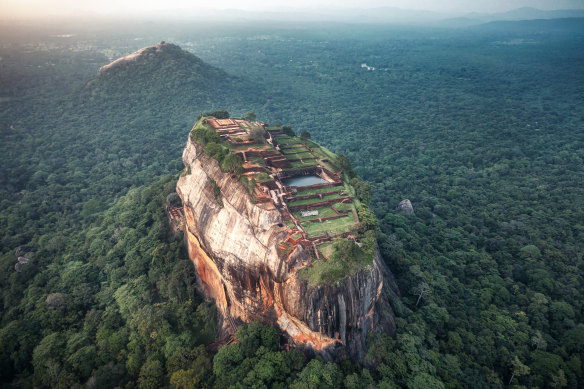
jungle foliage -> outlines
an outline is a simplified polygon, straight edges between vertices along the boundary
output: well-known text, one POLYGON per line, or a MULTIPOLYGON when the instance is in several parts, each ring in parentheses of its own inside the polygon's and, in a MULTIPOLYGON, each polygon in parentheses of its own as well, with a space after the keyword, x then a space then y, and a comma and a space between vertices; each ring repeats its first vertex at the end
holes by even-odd
POLYGON ((0 357, 2 382, 21 376, 27 383, 35 386, 70 387, 87 382, 96 387, 110 387, 131 383, 140 387, 160 387, 166 377, 183 370, 196 369, 194 376, 203 377, 211 374, 211 356, 203 346, 213 341, 217 330, 214 306, 202 300, 195 289, 195 273, 191 262, 185 257, 182 236, 173 236, 168 227, 168 219, 164 211, 166 196, 175 190, 176 177, 168 176, 151 185, 129 191, 83 229, 57 232, 52 238, 42 237, 32 240, 33 262, 20 272, 13 271, 14 252, 2 254, 3 273, 8 276, 2 280, 3 302, 0 357))

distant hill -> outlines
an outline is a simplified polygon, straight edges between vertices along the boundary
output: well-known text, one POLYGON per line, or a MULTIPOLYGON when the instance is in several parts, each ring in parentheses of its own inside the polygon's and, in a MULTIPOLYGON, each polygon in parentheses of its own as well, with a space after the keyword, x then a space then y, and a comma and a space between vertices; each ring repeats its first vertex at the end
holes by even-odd
POLYGON ((492 22, 506 21, 511 22, 530 20, 551 20, 556 19, 579 18, 584 17, 584 9, 579 9, 543 10, 530 7, 524 7, 501 13, 488 14, 480 13, 470 13, 460 17, 455 17, 443 19, 438 22, 439 25, 447 27, 465 27, 476 26, 487 23, 492 22))
MULTIPOLYGON (((437 11, 383 6, 370 8, 366 7, 355 7, 351 8, 337 7, 316 7, 296 8, 291 8, 287 10, 246 10, 242 9, 202 10, 195 15, 192 10, 184 9, 178 17, 187 19, 204 15, 203 19, 208 21, 241 23, 257 21, 268 22, 331 22, 355 24, 426 25, 435 25, 447 27, 462 27, 500 20, 518 20, 551 19, 574 17, 584 17, 584 9, 567 9, 543 10, 531 7, 524 7, 501 13, 474 13, 463 14, 453 11, 437 11)), ((166 18, 176 18, 178 14, 169 12, 164 14, 166 18)))
POLYGON ((500 13, 489 15, 486 19, 491 21, 498 20, 522 20, 545 19, 556 19, 580 17, 584 17, 584 9, 569 9, 547 10, 543 10, 531 7, 524 7, 516 9, 504 13, 500 13))
POLYGON ((161 43, 145 47, 135 52, 101 67, 95 79, 89 82, 87 86, 93 95, 113 95, 120 93, 143 97, 156 94, 158 99, 161 93, 167 92, 170 98, 178 95, 191 98, 204 97, 212 92, 214 97, 219 97, 234 89, 239 90, 242 86, 242 81, 228 74, 224 71, 208 64, 196 56, 171 43, 161 42, 161 43))
MULTIPOLYGON (((162 42, 161 43, 145 47, 133 53, 116 60, 107 65, 102 66, 98 73, 101 76, 107 76, 113 74, 117 74, 125 70, 134 71, 140 66, 147 66, 144 68, 160 65, 165 61, 172 61, 168 66, 179 65, 190 67, 196 73, 200 73, 207 74, 211 76, 226 76, 226 72, 207 64, 194 55, 183 50, 178 46, 170 43, 162 42)), ((166 69, 162 68, 158 70, 164 71, 166 69)))
POLYGON ((185 131, 189 129, 198 115, 204 112, 225 109, 232 113, 242 114, 255 108, 253 102, 262 96, 261 89, 245 79, 230 74, 205 62, 193 54, 174 44, 163 42, 140 49, 101 67, 96 76, 76 95, 72 111, 77 112, 92 124, 91 132, 98 132, 103 135, 94 139, 99 148, 107 148, 103 143, 114 137, 132 136, 126 147, 134 148, 133 153, 147 152, 151 161, 173 160, 168 155, 180 155, 184 143, 185 131), (252 86, 255 93, 248 93, 252 86))
POLYGON ((477 30, 497 32, 495 31, 534 34, 575 34, 580 36, 584 35, 584 18, 565 18, 561 19, 541 19, 531 20, 509 21, 495 21, 472 27, 477 30))

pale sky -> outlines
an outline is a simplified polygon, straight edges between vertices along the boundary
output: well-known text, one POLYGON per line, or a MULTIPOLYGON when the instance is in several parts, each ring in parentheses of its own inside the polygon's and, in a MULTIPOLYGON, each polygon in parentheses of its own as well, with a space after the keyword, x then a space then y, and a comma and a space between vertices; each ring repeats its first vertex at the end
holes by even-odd
POLYGON ((205 1, 197 0, 0 0, 0 19, 24 18, 84 16, 103 16, 150 15, 157 11, 168 10, 184 10, 195 11, 199 9, 224 9, 231 8, 252 11, 276 11, 284 9, 293 10, 311 9, 396 7, 405 9, 426 10, 450 13, 484 12, 489 13, 503 12, 520 7, 532 7, 547 10, 553 9, 584 8, 584 0, 426 0, 271 0, 209 0, 205 1))

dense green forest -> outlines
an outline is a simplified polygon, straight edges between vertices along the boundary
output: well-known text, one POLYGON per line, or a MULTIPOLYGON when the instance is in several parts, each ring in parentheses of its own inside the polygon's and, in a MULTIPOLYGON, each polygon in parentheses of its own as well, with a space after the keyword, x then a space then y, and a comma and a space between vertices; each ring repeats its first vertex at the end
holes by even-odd
POLYGON ((238 380, 242 386, 455 388, 462 387, 581 387, 584 380, 583 244, 584 238, 584 38, 581 19, 564 22, 505 23, 459 30, 389 28, 380 26, 260 26, 157 25, 115 26, 106 34, 97 26, 65 26, 44 29, 9 25, 0 26, 0 267, 0 381, 62 388, 84 383, 93 387, 228 386, 238 380), (252 110, 264 121, 291 125, 298 133, 308 130, 316 141, 349 157, 358 176, 372 184, 371 206, 379 219, 378 244, 401 289, 402 299, 395 307, 398 327, 396 338, 373 338, 367 365, 327 363, 295 351, 286 352, 273 329, 254 324, 241 329, 239 343, 224 347, 213 356, 214 309, 194 292, 194 271, 182 252, 182 239, 168 232, 163 204, 182 166, 180 156, 190 128, 200 113, 222 108, 238 116, 252 110), (178 44, 214 66, 210 67, 179 50, 135 72, 96 77, 98 68, 114 58, 163 39, 178 44), (394 208, 405 197, 413 201, 414 214, 401 214, 394 208), (17 256, 31 259, 16 271, 17 256), (55 36, 72 30, 78 34, 67 38, 55 36))

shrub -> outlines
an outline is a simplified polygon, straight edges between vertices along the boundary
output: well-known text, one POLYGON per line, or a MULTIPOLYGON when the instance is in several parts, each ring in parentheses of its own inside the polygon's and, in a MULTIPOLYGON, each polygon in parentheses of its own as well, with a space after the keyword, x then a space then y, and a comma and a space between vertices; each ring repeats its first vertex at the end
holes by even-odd
POLYGON ((238 155, 231 153, 229 153, 223 160, 220 166, 222 171, 231 173, 237 176, 241 175, 243 172, 243 162, 242 158, 238 155))
POLYGON ((217 184, 215 180, 209 177, 208 179, 210 184, 212 185, 215 198, 218 204, 219 204, 222 208, 223 204, 221 197, 221 189, 219 185, 217 184))

